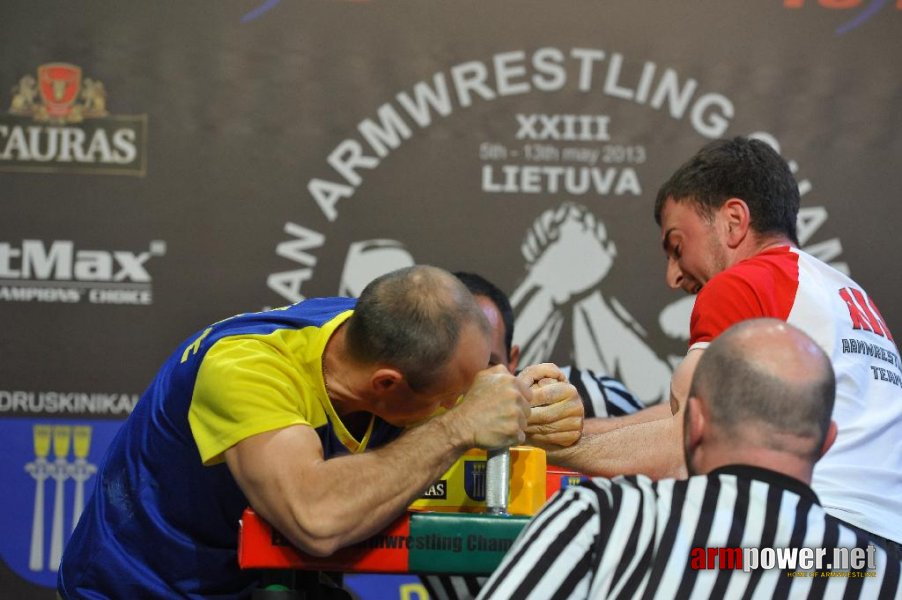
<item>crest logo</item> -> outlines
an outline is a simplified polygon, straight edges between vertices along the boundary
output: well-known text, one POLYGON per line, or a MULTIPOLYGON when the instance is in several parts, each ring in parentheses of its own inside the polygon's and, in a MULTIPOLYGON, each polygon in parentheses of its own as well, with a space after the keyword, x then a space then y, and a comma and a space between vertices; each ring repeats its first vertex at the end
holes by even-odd
POLYGON ((21 171, 101 173, 144 176, 145 172, 147 115, 110 116, 107 107, 107 94, 104 84, 99 80, 83 77, 82 67, 60 62, 40 65, 35 75, 29 74, 22 76, 13 88, 8 115, 0 115, 0 170, 21 171))
POLYGON ((486 496, 486 462, 483 460, 469 460, 464 462, 464 487, 466 495, 471 499, 475 501, 484 501, 486 496))
POLYGON ((582 482, 590 480, 585 476, 577 475, 562 475, 560 478, 560 489, 562 490, 570 487, 579 486, 582 482))
POLYGON ((6 419, 0 426, 0 434, 8 450, 7 460, 0 467, 0 475, 7 491, 0 499, 0 528, 5 533, 0 538, 0 556, 9 570, 30 583, 45 586, 54 586, 64 547, 87 503, 95 482, 99 462, 122 423, 115 420, 85 421, 37 420, 25 419, 6 419))
POLYGON ((103 83, 89 78, 82 81, 82 71, 80 67, 65 63, 48 63, 38 67, 38 76, 37 83, 32 75, 24 75, 13 89, 13 97, 10 107, 10 113, 25 116, 30 116, 39 122, 68 123, 79 123, 86 117, 94 118, 107 116, 105 87, 103 83))
POLYGON ((41 65, 38 70, 40 85, 40 91, 46 107, 46 113, 51 117, 64 118, 73 113, 73 104, 81 87, 81 69, 72 65, 60 64, 41 65))

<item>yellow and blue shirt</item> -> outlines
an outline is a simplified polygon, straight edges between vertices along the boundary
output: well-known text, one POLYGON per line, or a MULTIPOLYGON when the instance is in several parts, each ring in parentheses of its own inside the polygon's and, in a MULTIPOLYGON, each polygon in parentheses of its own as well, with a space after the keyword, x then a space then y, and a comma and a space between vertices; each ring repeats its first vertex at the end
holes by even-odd
POLYGON ((364 437, 358 441, 348 432, 329 401, 323 381, 322 354, 330 335, 352 314, 355 300, 346 298, 313 299, 276 310, 238 315, 214 324, 185 341, 168 359, 110 446, 97 476, 94 492, 66 548, 59 574, 58 590, 63 598, 104 597, 246 597, 257 583, 255 574, 239 570, 236 553, 239 517, 248 503, 222 459, 225 450, 250 436, 294 425, 309 425, 319 433, 325 458, 382 445, 397 437, 401 430, 374 416, 364 437))

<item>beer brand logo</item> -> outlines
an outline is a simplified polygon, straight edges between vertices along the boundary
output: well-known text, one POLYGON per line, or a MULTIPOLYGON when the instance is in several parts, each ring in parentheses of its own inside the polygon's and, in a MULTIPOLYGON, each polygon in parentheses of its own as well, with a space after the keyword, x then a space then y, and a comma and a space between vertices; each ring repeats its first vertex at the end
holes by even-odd
POLYGON ((39 66, 37 71, 38 75, 37 82, 32 75, 24 75, 13 89, 13 97, 9 112, 17 115, 30 116, 39 122, 70 123, 79 123, 86 117, 93 118, 107 116, 106 103, 106 92, 103 83, 87 78, 82 83, 82 70, 78 66, 62 63, 50 63, 39 66))
POLYGON ((147 115, 111 116, 107 109, 107 91, 102 81, 83 76, 82 68, 68 63, 48 63, 38 66, 36 75, 28 74, 22 76, 13 88, 8 114, 0 116, 0 170, 14 171, 67 172, 136 175, 145 175, 147 115))

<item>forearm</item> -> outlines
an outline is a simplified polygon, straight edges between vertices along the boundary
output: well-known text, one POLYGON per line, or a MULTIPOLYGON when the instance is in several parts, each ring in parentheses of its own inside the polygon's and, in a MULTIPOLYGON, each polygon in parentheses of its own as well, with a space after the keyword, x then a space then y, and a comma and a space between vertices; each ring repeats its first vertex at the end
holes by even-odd
MULTIPOLYGON (((448 421, 439 417, 405 433, 398 439, 382 448, 362 453, 315 461, 300 468, 290 460, 268 472, 255 472, 242 486, 255 510, 301 549, 315 555, 328 555, 340 548, 371 536, 386 526, 404 511, 414 498, 441 476, 468 446, 448 426, 448 421)), ((291 438, 290 428, 274 433, 274 443, 262 445, 261 451, 271 455, 304 451, 291 438)))
POLYGON ((371 536, 383 528, 404 511, 427 487, 440 478, 466 448, 452 441, 439 418, 404 433, 397 441, 375 451, 340 457, 318 464, 317 480, 324 484, 322 494, 312 501, 307 512, 316 524, 319 536, 331 540, 336 549, 371 536))
POLYGON ((674 373, 671 384, 671 402, 659 404, 630 415, 613 419, 588 419, 584 425, 583 435, 579 442, 573 446, 548 453, 548 461, 586 474, 610 477, 627 474, 644 474, 654 479, 669 477, 684 478, 687 474, 683 446, 683 411, 691 377, 702 351, 691 351, 674 373))
POLYGON ((583 426, 583 434, 586 435, 606 433, 617 429, 650 421, 667 418, 671 417, 671 410, 669 404, 658 404, 631 414, 617 417, 602 417, 586 419, 583 426))
POLYGON ((577 445, 548 453, 548 462, 572 469, 587 475, 611 477, 619 475, 642 473, 654 479, 669 477, 686 477, 686 472, 681 441, 682 429, 679 417, 670 416, 660 419, 656 419, 616 428, 603 433, 584 434, 577 445))

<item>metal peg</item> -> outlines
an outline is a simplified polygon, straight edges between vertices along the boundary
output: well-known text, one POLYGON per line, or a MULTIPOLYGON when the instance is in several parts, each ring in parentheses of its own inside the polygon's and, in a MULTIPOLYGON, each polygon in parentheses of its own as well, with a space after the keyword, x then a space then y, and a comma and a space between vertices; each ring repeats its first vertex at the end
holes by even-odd
POLYGON ((509 448, 500 448, 502 449, 489 450, 487 454, 486 479, 486 505, 488 514, 508 514, 508 503, 510 488, 510 473, 511 469, 509 448))

